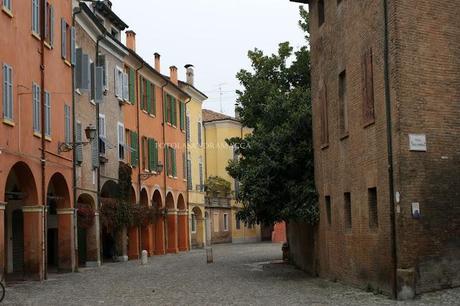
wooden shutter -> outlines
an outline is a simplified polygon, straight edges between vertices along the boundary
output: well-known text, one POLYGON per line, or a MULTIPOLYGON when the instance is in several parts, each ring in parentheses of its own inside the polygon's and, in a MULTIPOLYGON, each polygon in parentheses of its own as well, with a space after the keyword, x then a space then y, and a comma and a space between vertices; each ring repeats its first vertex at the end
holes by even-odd
POLYGON ((164 152, 165 160, 165 165, 166 173, 169 177, 170 173, 171 175, 170 170, 170 159, 169 150, 168 146, 165 146, 165 154, 164 152))
POLYGON ((51 96, 49 92, 45 92, 45 135, 47 136, 51 136, 51 96))
POLYGON ((62 19, 61 17, 61 57, 64 59, 66 59, 67 49, 67 36, 66 38, 67 33, 66 32, 67 28, 67 24, 63 17, 62 19))
POLYGON ((323 87, 320 91, 320 100, 321 106, 320 104, 321 110, 321 141, 322 145, 324 145, 328 144, 329 140, 328 127, 328 110, 327 103, 328 105, 327 97, 327 93, 326 86, 325 83, 323 87))
POLYGON ((365 125, 372 123, 375 119, 374 99, 373 76, 373 59, 372 48, 363 53, 362 60, 362 80, 363 102, 363 120, 365 125))
POLYGON ((184 121, 185 107, 184 102, 180 101, 180 129, 183 130, 184 130, 184 121))
POLYGON ((200 122, 197 123, 198 140, 198 145, 201 146, 202 144, 202 123, 200 122))
POLYGON ((135 72, 133 68, 129 68, 129 97, 131 104, 133 104, 134 105, 136 101, 136 97, 135 82, 135 72))
POLYGON ((55 16, 54 7, 53 5, 50 5, 50 26, 50 32, 49 30, 50 36, 50 43, 51 47, 54 47, 54 27, 55 16))
POLYGON ((80 89, 85 90, 90 90, 91 87, 88 85, 90 85, 91 75, 90 64, 89 55, 85 54, 82 55, 81 75, 81 80, 80 89))
POLYGON ((150 81, 146 80, 146 85, 145 83, 146 91, 146 97, 147 109, 146 109, 149 114, 153 113, 152 112, 151 95, 151 90, 150 81))
POLYGON ((152 83, 151 86, 152 103, 152 111, 155 116, 156 114, 156 95, 155 84, 152 83))
POLYGON ((187 160, 187 179, 188 189, 191 190, 193 189, 192 176, 192 167, 191 160, 187 160))
POLYGON ((190 132, 190 118, 187 114, 186 119, 186 136, 187 142, 190 142, 191 137, 190 132))
POLYGON ((176 149, 173 148, 171 149, 172 153, 171 151, 172 157, 172 171, 173 177, 177 177, 177 166, 176 153, 176 149))
POLYGON ((70 52, 70 61, 72 65, 75 65, 76 63, 76 34, 75 27, 71 27, 70 30, 71 37, 70 52))
POLYGON ((173 116, 172 120, 172 124, 175 126, 177 126, 177 105, 175 97, 171 97, 172 109, 172 116, 173 116))
POLYGON ((99 137, 96 137, 92 140, 91 145, 91 157, 93 169, 99 167, 99 137))
POLYGON ((187 178, 187 174, 186 159, 186 154, 184 153, 182 153, 182 164, 183 178, 185 179, 187 178))
MULTIPOLYGON (((84 145, 80 144, 75 147, 76 153, 76 162, 77 164, 81 164, 83 161, 83 146, 84 145)), ((76 125, 76 141, 77 143, 81 143, 82 141, 82 127, 81 123, 77 122, 76 125)))
POLYGON ((139 150, 138 145, 138 134, 135 132, 131 131, 130 134, 131 152, 131 165, 134 167, 136 167, 138 162, 139 155, 138 154, 139 150))
POLYGON ((77 48, 79 49, 76 49, 76 56, 75 75, 75 87, 79 89, 81 88, 82 84, 82 77, 83 65, 82 67, 83 61, 83 51, 81 48, 77 48))
POLYGON ((128 74, 123 72, 122 75, 123 80, 122 78, 123 87, 122 92, 123 100, 128 101, 129 101, 129 78, 128 74))
POLYGON ((103 67, 96 67, 95 80, 95 96, 94 98, 96 103, 101 103, 103 102, 104 82, 104 72, 103 67))

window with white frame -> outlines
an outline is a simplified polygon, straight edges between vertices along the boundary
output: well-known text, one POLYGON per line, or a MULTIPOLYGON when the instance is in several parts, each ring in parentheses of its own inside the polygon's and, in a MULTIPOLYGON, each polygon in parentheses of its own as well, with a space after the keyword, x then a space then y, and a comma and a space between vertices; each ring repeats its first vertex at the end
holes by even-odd
POLYGON ((196 224, 197 226, 196 222, 197 224, 196 216, 195 214, 191 214, 191 231, 192 233, 196 233, 196 224))
POLYGON ((3 68, 3 87, 2 85, 3 97, 2 101, 3 109, 3 119, 6 119, 12 121, 13 119, 13 72, 12 67, 4 63, 3 68))
POLYGON ((45 136, 50 137, 51 137, 51 96, 49 92, 47 91, 45 91, 45 136))
POLYGON ((124 160, 125 154, 125 131, 123 123, 118 122, 118 156, 119 160, 124 160))
POLYGON ((12 0, 3 0, 3 7, 10 12, 12 12, 12 0))
POLYGON ((41 92, 40 88, 35 82, 32 86, 32 92, 33 112, 33 131, 36 133, 40 133, 41 129, 40 111, 41 107, 40 108, 41 92))
POLYGON ((115 96, 120 100, 128 101, 129 99, 129 82, 127 73, 124 72, 122 68, 121 68, 117 66, 115 68, 115 89, 115 96))
POLYGON ((213 224, 212 228, 213 226, 213 232, 219 232, 220 230, 219 213, 214 213, 213 215, 212 226, 213 224))
POLYGON ((223 221, 224 231, 228 231, 229 229, 229 224, 228 215, 229 214, 225 213, 223 215, 223 221))
POLYGON ((39 5, 40 0, 32 0, 32 30, 36 35, 40 35, 40 3, 39 5))

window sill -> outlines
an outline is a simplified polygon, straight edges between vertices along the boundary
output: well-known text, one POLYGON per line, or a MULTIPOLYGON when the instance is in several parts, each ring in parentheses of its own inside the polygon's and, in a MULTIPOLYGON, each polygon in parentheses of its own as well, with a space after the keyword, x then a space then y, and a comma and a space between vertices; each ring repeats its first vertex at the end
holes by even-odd
POLYGON ((38 138, 42 138, 42 136, 40 132, 34 131, 33 134, 33 136, 38 138))
POLYGON ((15 125, 15 123, 11 120, 7 119, 3 119, 3 123, 6 125, 11 126, 9 127, 14 127, 15 125))
POLYGON ((15 17, 14 16, 12 12, 12 11, 7 8, 3 6, 2 9, 3 12, 11 18, 15 17))
POLYGON ((34 38, 40 41, 41 41, 41 38, 39 34, 34 32, 33 30, 31 33, 31 34, 34 38))
POLYGON ((75 91, 75 93, 81 96, 82 94, 79 88, 76 88, 75 91))
POLYGON ((45 136, 45 140, 49 142, 53 141, 51 140, 53 139, 49 136, 45 136))
POLYGON ((47 42, 45 40, 44 45, 50 50, 52 50, 52 46, 47 42))
POLYGON ((157 117, 153 114, 148 114, 151 118, 155 118, 157 117))
POLYGON ((320 146, 321 150, 326 150, 329 146, 329 144, 327 143, 325 144, 323 144, 320 146))
POLYGON ((72 64, 66 59, 64 59, 64 62, 67 66, 72 67, 72 64))
POLYGON ((341 141, 346 139, 349 138, 349 133, 347 132, 348 133, 344 133, 340 138, 341 141))

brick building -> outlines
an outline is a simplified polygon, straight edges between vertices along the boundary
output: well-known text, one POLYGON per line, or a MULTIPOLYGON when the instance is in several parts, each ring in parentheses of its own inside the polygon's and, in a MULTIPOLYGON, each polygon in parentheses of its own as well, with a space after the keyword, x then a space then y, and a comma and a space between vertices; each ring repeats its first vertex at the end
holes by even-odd
POLYGON ((72 4, 70 0, 62 1, 50 0, 42 1, 1 1, 0 6, 0 28, 2 32, 0 36, 0 57, 1 73, 0 99, 2 112, 0 126, 0 267, 9 277, 41 279, 45 278, 48 270, 71 271, 75 268, 74 239, 74 208, 72 193, 72 153, 62 151, 64 145, 72 142, 71 114, 72 110, 72 67, 75 62, 75 51, 74 29, 72 25, 72 4))
MULTIPOLYGON (((457 141, 460 130, 460 24, 458 20, 460 8, 456 2, 444 0, 430 1, 389 0, 379 1, 335 1, 311 0, 298 2, 309 3, 310 13, 313 117, 316 185, 319 193, 321 218, 317 233, 312 269, 321 276, 379 290, 403 298, 409 298, 416 294, 460 285, 460 218, 459 193, 460 145, 457 141)), ((291 243, 291 249, 298 260, 299 244, 291 243)))

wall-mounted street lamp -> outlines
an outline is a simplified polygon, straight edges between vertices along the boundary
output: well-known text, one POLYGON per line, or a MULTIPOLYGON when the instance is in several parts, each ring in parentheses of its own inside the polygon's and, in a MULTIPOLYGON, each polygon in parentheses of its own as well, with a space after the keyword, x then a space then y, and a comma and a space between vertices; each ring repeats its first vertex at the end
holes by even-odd
POLYGON ((141 180, 146 180, 153 176, 155 176, 160 175, 164 168, 163 164, 160 162, 158 162, 157 165, 156 171, 155 171, 152 173, 144 173, 140 174, 141 180))
POLYGON ((68 152, 74 149, 78 146, 84 146, 90 144, 96 137, 96 127, 91 124, 89 126, 85 128, 85 135, 88 140, 87 142, 77 142, 73 143, 59 142, 58 147, 58 152, 59 154, 63 152, 68 152))

